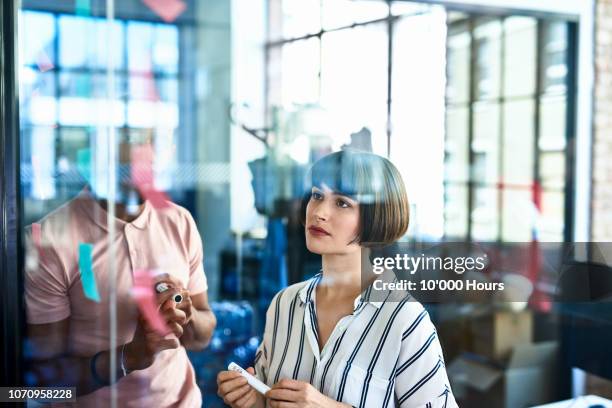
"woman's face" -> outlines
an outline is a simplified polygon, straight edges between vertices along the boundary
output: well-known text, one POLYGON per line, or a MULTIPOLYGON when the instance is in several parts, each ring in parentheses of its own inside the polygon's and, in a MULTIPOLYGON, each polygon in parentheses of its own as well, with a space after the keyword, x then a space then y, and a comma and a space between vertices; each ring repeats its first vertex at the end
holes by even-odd
POLYGON ((324 185, 320 188, 312 187, 311 196, 306 209, 306 245, 309 251, 320 255, 329 254, 348 254, 359 250, 360 246, 356 243, 348 244, 357 238, 359 230, 359 203, 347 196, 337 194, 324 185))

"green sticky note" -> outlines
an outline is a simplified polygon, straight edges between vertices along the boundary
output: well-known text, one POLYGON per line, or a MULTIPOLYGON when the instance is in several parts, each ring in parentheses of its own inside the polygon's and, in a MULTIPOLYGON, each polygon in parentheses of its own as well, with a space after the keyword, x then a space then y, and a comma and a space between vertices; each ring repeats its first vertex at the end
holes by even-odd
POLYGON ((97 288, 95 277, 93 270, 93 263, 92 259, 93 245, 89 243, 79 243, 79 268, 81 276, 81 281, 84 293, 87 298, 96 302, 100 302, 100 297, 97 288))
POLYGON ((81 16, 90 16, 91 14, 91 0, 76 0, 75 3, 75 11, 76 15, 81 16))
POLYGON ((84 177, 87 183, 91 184, 91 149, 87 148, 77 150, 77 169, 80 174, 84 177))
POLYGON ((76 95, 79 97, 89 97, 91 93, 91 90, 90 77, 83 74, 79 74, 81 75, 77 75, 75 80, 76 82, 76 95))

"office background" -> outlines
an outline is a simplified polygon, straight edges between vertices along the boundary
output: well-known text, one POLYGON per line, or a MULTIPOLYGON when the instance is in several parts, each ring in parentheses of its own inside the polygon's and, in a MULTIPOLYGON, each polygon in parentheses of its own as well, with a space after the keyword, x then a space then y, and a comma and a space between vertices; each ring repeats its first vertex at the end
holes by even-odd
MULTIPOLYGON (((116 1, 111 24, 107 1, 27 1, 3 3, 3 170, 3 261, 5 332, 6 374, 13 380, 28 377, 19 367, 24 355, 21 266, 26 262, 19 231, 75 196, 87 182, 102 192, 109 181, 108 143, 153 143, 155 154, 155 187, 191 212, 203 237, 209 290, 220 324, 209 349, 191 355, 207 405, 218 404, 213 376, 232 359, 248 364, 261 337, 265 310, 276 290, 314 275, 320 268, 320 259, 304 250, 303 229, 297 218, 305 171, 312 162, 326 153, 349 147, 369 150, 389 158, 403 174, 411 204, 411 225, 404 242, 461 241, 507 243, 608 241, 612 240, 609 100, 612 3, 606 1, 462 1, 288 0, 116 1)), ((536 405, 590 392, 609 393, 610 370, 592 362, 609 356, 599 344, 612 336, 609 318, 588 321, 593 313, 610 311, 606 302, 595 304, 596 311, 579 314, 581 323, 602 334, 572 337, 575 312, 533 300, 522 312, 454 308, 448 305, 427 305, 439 330, 453 384, 462 406, 477 406, 490 398, 495 406, 536 405), (485 366, 491 387, 480 389, 463 377, 485 366), (530 372, 540 391, 526 391, 527 384, 511 380, 522 369, 530 372), (529 353, 551 356, 528 367, 516 362, 529 353), (504 343, 505 336, 519 330, 516 343, 504 343), (533 399, 511 400, 520 390, 533 399), (592 355, 574 352, 583 347, 591 348, 592 355)), ((543 272, 531 282, 546 297, 549 282, 543 272)), ((607 259, 582 259, 606 265, 607 259)))

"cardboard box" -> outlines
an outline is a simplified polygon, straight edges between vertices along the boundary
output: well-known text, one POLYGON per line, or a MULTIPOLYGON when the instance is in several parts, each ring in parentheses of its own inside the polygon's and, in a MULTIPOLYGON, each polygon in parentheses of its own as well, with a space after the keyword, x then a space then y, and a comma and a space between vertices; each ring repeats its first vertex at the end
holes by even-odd
POLYGON ((477 354, 482 355, 496 361, 505 361, 509 356, 514 347, 518 345, 531 343, 532 339, 533 325, 533 317, 531 311, 525 310, 520 312, 502 311, 494 311, 478 316, 474 317, 471 323, 472 339, 472 351, 477 354))
POLYGON ((448 366, 447 371, 455 396, 460 402, 460 406, 467 407, 523 408, 552 401, 555 397, 555 391, 554 387, 556 376, 557 346, 556 342, 545 342, 541 343, 517 345, 513 350, 508 364, 504 369, 466 355, 462 355, 456 359, 448 366))

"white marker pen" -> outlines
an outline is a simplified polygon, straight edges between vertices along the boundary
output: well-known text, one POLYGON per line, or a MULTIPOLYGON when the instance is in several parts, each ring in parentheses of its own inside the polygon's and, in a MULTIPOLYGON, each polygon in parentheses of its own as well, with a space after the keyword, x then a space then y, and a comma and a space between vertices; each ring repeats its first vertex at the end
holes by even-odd
MULTIPOLYGON (((170 289, 170 287, 167 283, 163 282, 160 282, 156 284, 155 289, 157 293, 162 293, 170 289)), ((183 297, 180 293, 176 293, 173 298, 175 302, 177 304, 182 302, 183 298, 183 297)))
POLYGON ((252 375, 234 362, 231 362, 228 366, 228 370, 237 372, 247 379, 248 384, 252 386, 256 390, 262 394, 264 394, 271 389, 271 388, 252 375))

